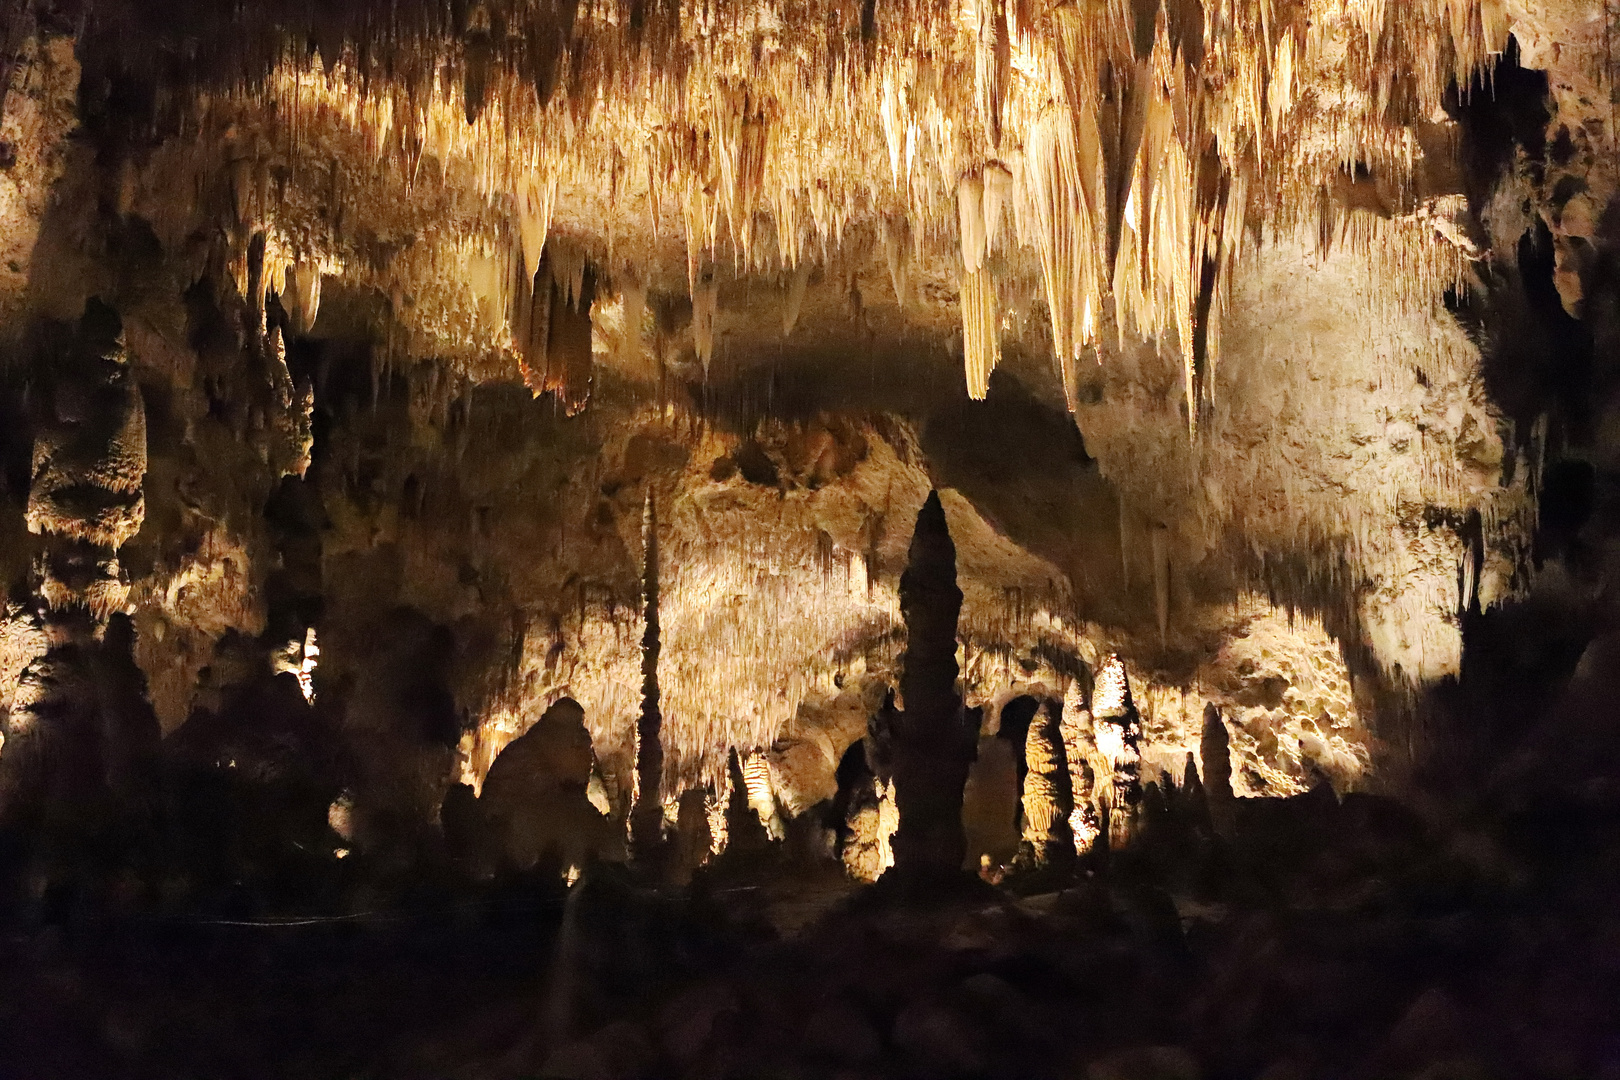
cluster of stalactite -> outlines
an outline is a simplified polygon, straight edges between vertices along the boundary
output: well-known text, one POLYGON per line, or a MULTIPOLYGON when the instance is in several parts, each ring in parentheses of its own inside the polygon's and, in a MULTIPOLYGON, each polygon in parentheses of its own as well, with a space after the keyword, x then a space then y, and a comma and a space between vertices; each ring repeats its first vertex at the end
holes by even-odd
MULTIPOLYGON (((582 403, 590 354, 577 343, 592 291, 541 271, 541 252, 555 226, 589 234, 613 277, 638 277, 614 245, 615 230, 684 233, 697 353, 708 358, 715 266, 789 272, 837 247, 857 221, 885 221, 884 248, 959 250, 968 388, 981 397, 997 357, 999 255, 1018 247, 1038 256, 1054 348, 1072 392, 1077 361, 1111 318, 1119 334, 1158 340, 1182 358, 1189 425, 1212 390, 1231 275, 1255 225, 1314 226, 1322 249, 1348 244, 1400 270, 1405 294, 1424 305, 1461 275, 1464 262, 1421 213, 1423 137, 1451 82, 1464 85, 1506 45, 1509 23, 1502 5, 1485 0, 1427 0, 1405 5, 1344 5, 1324 0, 1235 0, 1205 5, 1038 5, 1025 0, 772 3, 620 0, 587 6, 520 0, 347 6, 318 16, 275 3, 215 31, 222 43, 165 74, 210 92, 172 97, 158 122, 220 145, 237 179, 237 253, 263 228, 280 262, 375 278, 341 236, 341 205, 349 194, 334 167, 324 211, 285 197, 283 162, 324 154, 338 135, 414 186, 427 170, 473 185, 492 211, 447 240, 468 287, 498 297, 534 385, 558 391, 571 409, 582 403)), ((130 55, 110 67, 139 72, 144 61, 130 55)))
POLYGON ((52 345, 38 399, 26 518, 29 531, 39 537, 30 617, 38 630, 39 654, 23 669, 4 727, 4 756, 0 758, 0 816, 32 826, 37 838, 65 829, 79 840, 108 826, 150 780, 159 731, 131 656, 131 625, 125 615, 130 586, 117 551, 139 531, 146 515, 143 485, 147 467, 146 409, 128 362, 119 313, 93 298, 74 332, 52 345))

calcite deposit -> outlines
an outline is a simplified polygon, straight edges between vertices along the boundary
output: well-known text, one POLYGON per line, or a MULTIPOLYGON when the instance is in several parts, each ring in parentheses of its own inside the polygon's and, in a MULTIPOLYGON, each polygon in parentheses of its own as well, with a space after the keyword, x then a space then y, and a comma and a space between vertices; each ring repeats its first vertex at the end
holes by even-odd
MULTIPOLYGON (((1458 988, 1529 964, 1481 943, 1535 952, 1561 917, 1603 894, 1620 756, 1612 725, 1620 434, 1620 9, 1603 0, 269 0, 25 0, 0 10, 0 924, 0 956, 33 955, 0 989, 5 1027, 54 1033, 38 1016, 86 1015, 57 926, 304 933, 389 922, 390 948, 276 943, 255 956, 399 956, 472 983, 519 956, 530 981, 505 1007, 446 991, 473 1013, 452 1054, 286 1061, 248 1052, 242 1075, 671 1076, 1476 1076, 1474 1037, 1513 1012, 1458 988), (1313 995, 1293 963, 1345 988, 1379 964, 1390 1016, 1313 995)), ((170 1047, 196 1018, 108 1004, 94 1036, 139 1075, 186 1075, 202 1066, 170 1047)), ((1541 1005, 1572 1050, 1516 1027, 1512 1076, 1609 1076, 1617 1066, 1556 987, 1541 1005)), ((49 1076, 27 1037, 6 1037, 0 1073, 49 1076)), ((1564 943, 1586 981, 1603 962, 1564 943)), ((118 1074, 88 1057, 62 1075, 118 1074)))

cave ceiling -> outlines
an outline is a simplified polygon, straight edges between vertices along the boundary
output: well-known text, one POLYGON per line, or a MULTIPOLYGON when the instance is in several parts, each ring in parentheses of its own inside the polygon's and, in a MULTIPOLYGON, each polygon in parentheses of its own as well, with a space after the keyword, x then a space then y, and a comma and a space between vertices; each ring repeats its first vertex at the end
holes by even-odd
MULTIPOLYGON (((284 641, 277 663, 296 670, 319 632, 315 689, 345 701, 345 728, 375 744, 373 785, 431 808, 451 775, 478 784, 501 748, 562 695, 581 702, 600 757, 627 776, 639 693, 644 509, 660 508, 666 777, 716 777, 727 747, 770 748, 789 800, 817 790, 892 683, 904 635, 896 589, 919 506, 938 488, 958 551, 967 701, 994 709, 1018 694, 1054 695, 1113 651, 1132 673, 1150 760, 1178 770, 1208 700, 1228 710, 1244 793, 1301 791, 1313 768, 1354 787, 1378 755, 1374 716, 1459 669, 1462 612, 1522 589, 1548 421, 1491 395, 1490 335, 1471 313, 1512 275, 1521 239, 1545 233, 1560 305, 1579 315, 1581 268, 1615 183, 1607 12, 1581 0, 1102 0, 1052 4, 1023 0, 539 0, 238 4, 14 4, 0 197, 0 317, 15 369, 39 363, 94 296, 116 307, 146 414, 144 515, 118 555, 153 705, 170 733, 226 694, 240 640, 284 641), (1487 159, 1470 140, 1470 102, 1510 66, 1546 87, 1505 158, 1487 159), (428 760, 398 722, 403 670, 439 670, 459 718, 428 760)), ((20 496, 4 521, 12 617, 0 642, 2 695, 40 646, 23 618, 30 543, 20 496)))

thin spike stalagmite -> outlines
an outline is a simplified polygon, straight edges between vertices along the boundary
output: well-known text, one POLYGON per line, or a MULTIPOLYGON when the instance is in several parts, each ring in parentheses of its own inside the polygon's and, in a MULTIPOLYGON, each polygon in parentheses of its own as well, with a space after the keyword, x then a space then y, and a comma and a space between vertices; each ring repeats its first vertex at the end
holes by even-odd
POLYGON ((643 583, 644 629, 641 648, 642 700, 636 731, 636 788, 630 823, 630 834, 633 857, 656 871, 663 847, 663 816, 661 796, 664 761, 662 718, 658 669, 661 647, 659 612, 659 549, 656 498, 650 487, 646 495, 643 522, 643 583))

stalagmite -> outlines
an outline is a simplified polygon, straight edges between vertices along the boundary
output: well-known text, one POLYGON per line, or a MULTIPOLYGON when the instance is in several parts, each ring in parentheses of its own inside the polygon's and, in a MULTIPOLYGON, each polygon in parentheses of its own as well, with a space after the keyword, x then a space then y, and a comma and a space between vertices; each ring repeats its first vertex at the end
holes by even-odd
POLYGON ((729 796, 725 810, 726 857, 732 861, 756 857, 769 850, 771 838, 763 822, 751 802, 741 752, 731 749, 728 760, 729 796))
POLYGON ((969 722, 957 692, 957 623, 963 596, 956 583, 956 554, 938 492, 931 492, 918 517, 900 587, 901 608, 907 627, 907 647, 902 659, 901 691, 905 709, 895 721, 893 744, 894 778, 900 825, 894 837, 895 871, 909 875, 953 875, 960 871, 966 843, 961 821, 963 791, 977 740, 977 724, 969 722))
POLYGON ((772 840, 781 840, 785 834, 785 827, 779 812, 775 792, 772 785, 769 765, 764 756, 757 750, 752 750, 741 756, 741 771, 748 803, 772 840))
POLYGON ((1086 704, 1083 689, 1079 680, 1072 680, 1065 694, 1062 710, 1060 727, 1071 792, 1070 832, 1077 852, 1085 853, 1096 840, 1099 830, 1095 799, 1095 783, 1092 761, 1096 754, 1092 715, 1086 704))
POLYGON ((1000 361, 999 316, 996 291, 988 270, 965 273, 961 280, 961 303, 965 372, 969 398, 983 401, 987 395, 989 377, 1000 361))
POLYGON ((1103 664, 1096 681, 1093 698, 1093 727, 1096 756, 1094 760, 1095 788, 1099 809, 1106 812, 1108 827, 1107 843, 1112 849, 1124 846, 1133 836, 1142 796, 1139 743, 1140 728, 1124 665, 1117 655, 1111 655, 1103 664))
POLYGON ((1208 805, 1211 821, 1218 835, 1230 838, 1234 830, 1235 809, 1231 778, 1231 759, 1228 733, 1220 712, 1213 703, 1205 705, 1200 749, 1203 788, 1208 805))
POLYGON ((1061 863, 1075 851, 1068 822, 1073 809, 1072 794, 1064 753, 1060 714, 1044 701, 1029 725, 1024 748, 1027 768, 1022 791, 1023 831, 1019 862, 1030 867, 1042 867, 1061 863))
POLYGON ((0 816, 45 830, 34 837, 41 846, 68 836, 83 841, 114 826, 118 814, 135 812, 130 800, 156 752, 159 731, 155 715, 134 687, 134 701, 119 696, 131 689, 121 671, 131 665, 129 634, 107 635, 108 620, 125 609, 130 589, 116 551, 139 530, 146 514, 143 487, 147 466, 145 405, 127 358, 119 314, 94 297, 89 301, 66 354, 53 362, 35 444, 26 518, 29 531, 43 537, 35 571, 35 620, 42 631, 45 648, 21 673, 4 730, 5 753, 0 758, 0 816))
POLYGON ((663 817, 661 795, 664 760, 658 667, 660 651, 658 522, 655 496, 649 488, 646 496, 643 521, 643 579, 644 629, 641 649, 642 699, 636 732, 636 792, 630 820, 631 854, 635 861, 651 865, 655 870, 663 845, 663 817))

